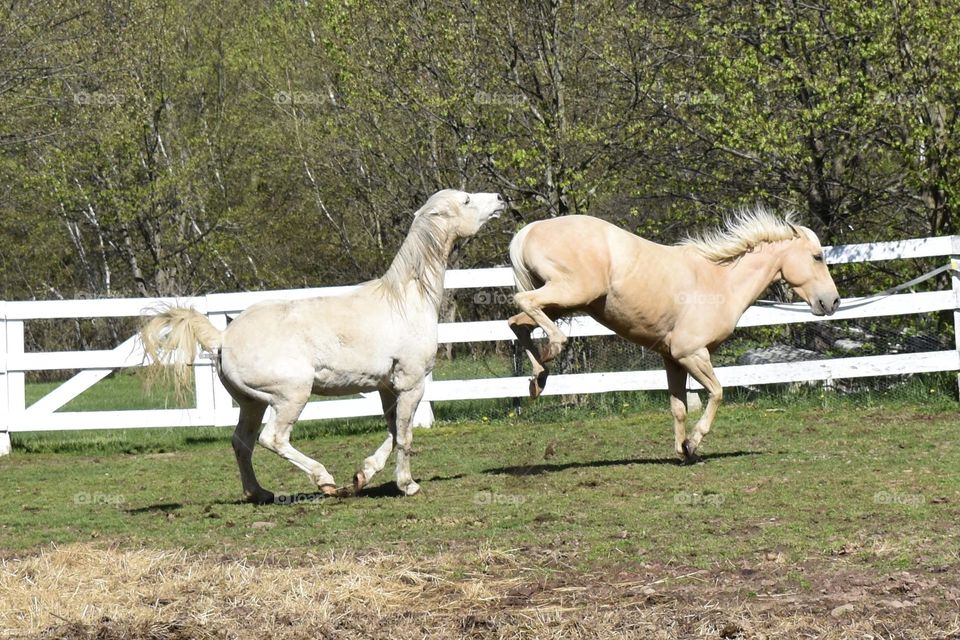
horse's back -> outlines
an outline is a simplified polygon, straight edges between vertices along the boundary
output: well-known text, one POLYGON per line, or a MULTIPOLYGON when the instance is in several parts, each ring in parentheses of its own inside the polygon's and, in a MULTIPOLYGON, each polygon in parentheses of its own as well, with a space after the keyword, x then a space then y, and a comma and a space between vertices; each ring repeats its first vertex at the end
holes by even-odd
POLYGON ((526 227, 522 253, 524 264, 543 281, 560 278, 581 280, 593 283, 608 283, 622 271, 628 269, 637 256, 663 252, 669 248, 646 240, 607 221, 587 215, 574 215, 534 222, 526 227))
POLYGON ((686 291, 696 279, 686 248, 654 243, 600 219, 579 215, 542 221, 531 224, 523 243, 523 256, 526 266, 544 282, 556 282, 566 289, 581 292, 580 303, 566 308, 581 308, 597 320, 623 337, 644 345, 659 344, 678 317, 677 291, 686 291))
POLYGON ((238 386, 261 388, 289 380, 319 387, 326 387, 328 392, 337 395, 376 388, 389 375, 396 349, 389 337, 398 334, 398 327, 394 327, 394 314, 372 312, 358 291, 342 296, 259 303, 250 307, 229 325, 224 337, 222 360, 223 373, 231 377, 238 386))

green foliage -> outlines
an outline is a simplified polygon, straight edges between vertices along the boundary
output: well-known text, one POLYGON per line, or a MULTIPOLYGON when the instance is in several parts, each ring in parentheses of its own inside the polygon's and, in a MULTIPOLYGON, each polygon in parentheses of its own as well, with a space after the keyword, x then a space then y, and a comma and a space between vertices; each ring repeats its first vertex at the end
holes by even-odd
MULTIPOLYGON (((509 196, 523 219, 590 212, 667 242, 737 206, 760 200, 803 212, 828 243, 878 240, 956 232, 958 170, 955 105, 960 101, 960 17, 949 6, 932 3, 736 3, 714 0, 679 6, 661 2, 433 2, 429 3, 285 2, 158 3, 138 0, 125 3, 14 3, 0 9, 0 176, 0 298, 173 294, 347 283, 375 276, 384 269, 409 225, 409 215, 430 192, 443 187, 498 190, 509 196)), ((455 255, 458 266, 503 263, 512 223, 502 221, 455 255)))

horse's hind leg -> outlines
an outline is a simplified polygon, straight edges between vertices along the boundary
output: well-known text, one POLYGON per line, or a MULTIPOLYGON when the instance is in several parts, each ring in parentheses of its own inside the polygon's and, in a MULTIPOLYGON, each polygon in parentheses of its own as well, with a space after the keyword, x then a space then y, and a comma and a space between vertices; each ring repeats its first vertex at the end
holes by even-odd
POLYGON ((680 363, 709 393, 709 399, 702 415, 695 426, 693 434, 683 444, 683 451, 687 461, 692 462, 698 459, 696 451, 704 436, 709 432, 723 396, 723 390, 714 372, 710 359, 709 351, 705 348, 701 348, 689 356, 677 359, 680 363))
POLYGON ((524 312, 516 315, 508 319, 508 324, 516 336, 519 343, 526 353, 532 365, 533 375, 530 380, 529 393, 532 398, 537 398, 544 388, 549 372, 541 361, 531 336, 532 330, 538 326, 534 320, 524 312))
POLYGON ((544 307, 553 307, 557 309, 568 309, 587 304, 590 300, 585 300, 574 292, 565 287, 553 282, 548 282, 541 288, 531 291, 518 292, 514 297, 516 303, 526 315, 546 332, 548 339, 548 345, 541 353, 539 359, 541 363, 548 363, 560 353, 567 340, 566 336, 562 333, 553 321, 560 313, 556 310, 552 317, 544 311, 544 307))
POLYGON ((678 455, 685 457, 684 444, 686 440, 685 421, 687 413, 686 390, 687 371, 678 362, 664 355, 664 363, 666 371, 670 398, 671 411, 674 420, 675 442, 675 448, 678 455))
POLYGON ((354 491, 358 492, 371 480, 374 475, 383 469, 390 454, 396 445, 397 431, 397 394, 387 389, 379 391, 385 419, 387 423, 389 434, 387 438, 373 454, 364 460, 361 470, 356 473, 354 479, 354 491))
POLYGON ((511 327, 529 354, 534 365, 534 377, 531 381, 530 395, 535 398, 540 394, 546 379, 545 364, 553 360, 561 351, 568 338, 560 331, 554 321, 566 311, 586 306, 598 296, 596 291, 580 287, 580 283, 549 281, 537 290, 518 292, 513 298, 524 313, 510 319, 511 327), (540 353, 538 358, 530 337, 530 332, 536 326, 543 328, 548 338, 548 344, 540 353))
POLYGON ((272 403, 273 415, 260 434, 259 440, 260 444, 281 456, 305 472, 321 491, 328 495, 334 495, 338 492, 334 480, 323 465, 300 452, 290 444, 291 431, 310 395, 310 386, 304 389, 290 392, 272 403))
POLYGON ((263 415, 266 409, 267 404, 254 400, 248 400, 240 403, 240 418, 232 439, 232 444, 240 473, 244 500, 259 504, 272 502, 274 497, 272 493, 262 488, 257 481, 252 464, 252 455, 260 428, 263 415))

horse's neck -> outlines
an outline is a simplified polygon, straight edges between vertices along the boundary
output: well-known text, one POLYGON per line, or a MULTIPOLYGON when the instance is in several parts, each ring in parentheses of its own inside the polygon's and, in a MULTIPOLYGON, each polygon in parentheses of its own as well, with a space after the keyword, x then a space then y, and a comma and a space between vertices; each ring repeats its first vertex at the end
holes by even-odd
POLYGON ((380 279, 382 284, 397 305, 407 310, 421 310, 432 311, 434 317, 438 314, 443 292, 443 284, 448 258, 453 246, 453 239, 444 239, 442 252, 431 255, 423 254, 410 244, 413 240, 408 236, 388 270, 380 279))
POLYGON ((770 243, 762 245, 755 251, 747 253, 730 263, 720 266, 721 276, 726 282, 726 287, 731 298, 731 307, 737 310, 740 315, 755 302, 767 287, 778 278, 783 262, 783 243, 770 243))

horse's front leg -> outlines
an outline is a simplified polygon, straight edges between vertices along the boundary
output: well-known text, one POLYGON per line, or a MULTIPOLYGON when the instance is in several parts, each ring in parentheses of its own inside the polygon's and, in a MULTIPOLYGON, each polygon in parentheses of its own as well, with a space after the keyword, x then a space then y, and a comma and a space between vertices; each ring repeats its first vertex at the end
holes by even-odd
POLYGON ((704 347, 687 356, 676 359, 709 393, 709 399, 702 415, 698 421, 691 436, 682 443, 683 454, 687 462, 694 462, 698 460, 696 452, 704 436, 709 432, 719 406, 722 402, 723 390, 714 372, 710 358, 709 351, 704 347))
POLYGON ((423 395, 425 386, 424 380, 422 379, 412 388, 405 391, 398 392, 396 407, 397 412, 396 443, 397 448, 396 471, 396 482, 401 491, 408 496, 415 495, 420 489, 419 485, 413 480, 410 469, 410 461, 412 442, 412 420, 417 407, 423 395))
POLYGON ((671 411, 674 421, 675 443, 675 450, 679 456, 686 458, 684 445, 686 441, 685 422, 687 411, 686 391, 687 371, 682 365, 665 354, 663 358, 669 387, 671 411))
POLYGON ((371 480, 374 475, 383 469, 396 444, 397 432, 397 394, 387 388, 380 391, 380 396, 384 415, 387 425, 389 434, 387 438, 373 454, 364 460, 361 470, 356 473, 354 479, 354 491, 358 492, 371 480))

